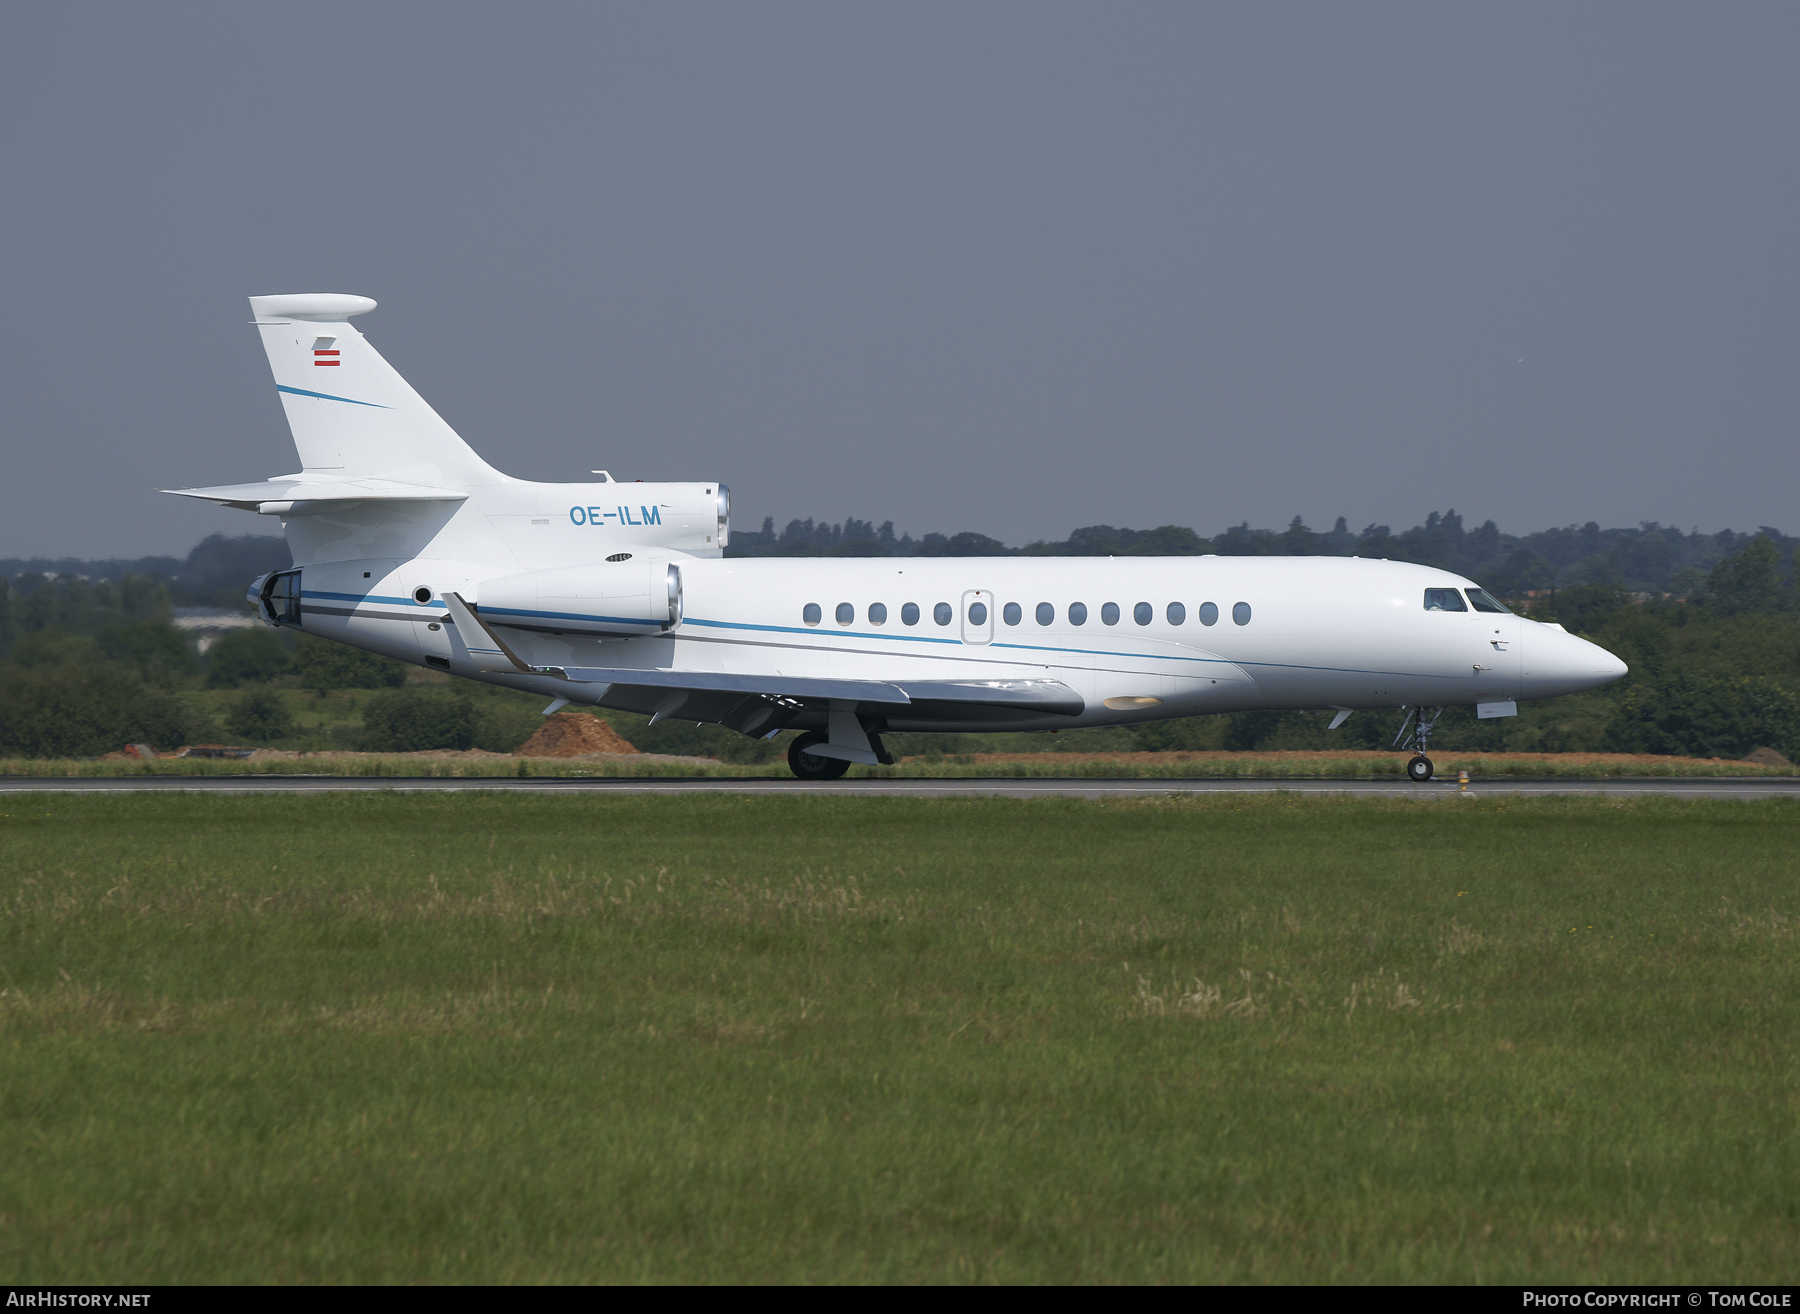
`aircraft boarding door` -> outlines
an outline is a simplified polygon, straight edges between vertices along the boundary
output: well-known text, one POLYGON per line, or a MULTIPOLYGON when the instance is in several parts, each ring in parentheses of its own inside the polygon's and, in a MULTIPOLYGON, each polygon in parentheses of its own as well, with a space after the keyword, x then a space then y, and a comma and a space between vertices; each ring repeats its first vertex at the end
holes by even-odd
POLYGON ((1482 647, 1487 651, 1474 660, 1491 669, 1480 672, 1483 685, 1491 681, 1499 692, 1486 701, 1508 701, 1516 699, 1520 687, 1523 665, 1521 638, 1522 626, 1518 617, 1510 614, 1485 614, 1477 616, 1481 626, 1482 647))
POLYGON ((1507 703, 1516 700, 1520 687, 1523 665, 1521 620, 1484 590, 1478 588, 1463 590, 1472 608, 1470 617, 1476 631, 1471 662, 1477 682, 1479 701, 1483 703, 1507 703))
POLYGON ((977 590, 963 592, 961 609, 962 623, 961 636, 964 643, 974 645, 985 645, 992 642, 994 631, 994 617, 995 601, 992 592, 977 590))

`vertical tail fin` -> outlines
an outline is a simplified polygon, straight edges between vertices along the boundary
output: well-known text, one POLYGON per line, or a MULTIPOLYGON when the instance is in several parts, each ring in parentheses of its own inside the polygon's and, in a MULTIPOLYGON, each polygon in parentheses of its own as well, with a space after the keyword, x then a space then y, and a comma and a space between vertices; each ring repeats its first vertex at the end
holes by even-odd
POLYGON ((347 321, 377 307, 373 299, 341 294, 298 294, 249 298, 304 470, 346 477, 378 476, 437 486, 456 486, 501 479, 347 321))

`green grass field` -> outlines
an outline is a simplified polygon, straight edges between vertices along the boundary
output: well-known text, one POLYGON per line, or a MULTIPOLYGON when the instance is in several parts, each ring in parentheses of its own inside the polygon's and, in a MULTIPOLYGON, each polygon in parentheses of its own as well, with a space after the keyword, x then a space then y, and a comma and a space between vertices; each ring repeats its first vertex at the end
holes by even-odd
POLYGON ((1785 1282, 1800 1266, 1799 805, 1536 799, 1415 803, 1272 796, 1123 803, 702 796, 623 798, 378 795, 301 797, 7 797, 0 806, 0 1279, 10 1283, 774 1281, 1785 1282))

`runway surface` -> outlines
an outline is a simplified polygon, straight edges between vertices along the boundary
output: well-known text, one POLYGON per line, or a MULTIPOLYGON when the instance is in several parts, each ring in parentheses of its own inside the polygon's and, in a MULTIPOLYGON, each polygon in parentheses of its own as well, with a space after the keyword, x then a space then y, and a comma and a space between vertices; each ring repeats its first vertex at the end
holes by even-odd
POLYGON ((1279 779, 1063 779, 991 778, 869 779, 814 783, 787 778, 750 779, 740 778, 461 778, 270 776, 227 777, 0 778, 0 793, 63 793, 166 792, 220 794, 274 794, 385 791, 425 793, 487 791, 591 796, 700 793, 879 796, 923 798, 1010 797, 1067 797, 1113 799, 1140 796, 1251 794, 1282 792, 1418 799, 1553 795, 1731 799, 1800 798, 1800 777, 1724 778, 1624 778, 1585 780, 1529 778, 1478 780, 1463 788, 1453 779, 1427 782, 1279 779))

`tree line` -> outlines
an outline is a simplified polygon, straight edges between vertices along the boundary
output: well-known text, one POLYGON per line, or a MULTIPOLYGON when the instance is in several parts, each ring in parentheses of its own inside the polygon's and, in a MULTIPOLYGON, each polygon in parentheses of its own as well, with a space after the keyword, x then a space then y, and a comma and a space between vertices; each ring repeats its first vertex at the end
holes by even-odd
POLYGON ((1209 538, 1187 527, 1167 526, 1144 530, 1099 525, 1077 529, 1062 541, 1039 540, 1014 548, 982 533, 896 535, 893 522, 792 520, 779 532, 769 517, 758 531, 734 530, 726 555, 736 557, 787 556, 1114 556, 1153 555, 1288 556, 1323 555, 1385 558, 1444 568, 1474 579, 1498 595, 1516 597, 1579 584, 1606 584, 1637 592, 1700 597, 1714 567, 1761 537, 1772 543, 1789 577, 1797 541, 1772 527, 1705 534, 1647 521, 1633 527, 1603 529, 1595 522, 1516 535, 1503 533, 1491 519, 1470 530, 1454 509, 1428 514, 1423 523, 1397 533, 1386 525, 1372 524, 1353 532, 1341 516, 1330 530, 1314 531, 1297 516, 1284 531, 1238 525, 1209 538))
MULTIPOLYGON (((243 585, 257 573, 289 564, 281 538, 214 536, 168 572, 103 573, 108 563, 57 563, 86 568, 0 576, 0 757, 87 757, 139 741, 165 748, 200 742, 298 743, 288 691, 364 690, 362 735, 354 748, 482 747, 506 752, 530 734, 536 720, 481 698, 474 686, 415 687, 408 666, 306 636, 257 628, 230 631, 204 653, 173 621, 181 605, 244 605, 243 585)), ((1478 569, 1460 569, 1542 620, 1553 620, 1619 654, 1632 668, 1626 680, 1593 693, 1521 705, 1520 717, 1482 722, 1459 710, 1448 715, 1433 744, 1448 749, 1632 752, 1738 758, 1761 746, 1800 759, 1800 596, 1795 581, 1793 541, 1778 533, 1698 535, 1646 526, 1634 531, 1551 531, 1517 540, 1464 528, 1450 512, 1398 536, 1387 556, 1456 567, 1453 553, 1487 553, 1489 561, 1543 548, 1571 559, 1545 588, 1529 590, 1478 569), (1658 577, 1629 572, 1616 562, 1648 560, 1647 541, 1664 543, 1679 590, 1635 588, 1658 577)), ((1322 714, 1269 712, 1155 723, 1129 729, 1072 732, 1003 745, 975 736, 902 736, 897 750, 971 751, 984 747, 1171 749, 1387 748, 1398 714, 1360 713, 1331 733, 1322 714)), ((1192 531, 1085 529, 1061 545, 1032 544, 1017 551, 1168 552, 1172 545, 1255 546, 1272 555, 1306 543, 1304 525, 1279 534, 1233 530, 1212 540, 1174 538, 1192 531)), ((627 735, 651 752, 725 752, 727 733, 670 722, 627 735)), ((833 547, 774 535, 772 553, 863 555, 841 536, 833 547)), ((1326 545, 1364 547, 1371 534, 1345 538, 1341 520, 1326 545)), ((957 536, 940 536, 947 555, 957 536)))

